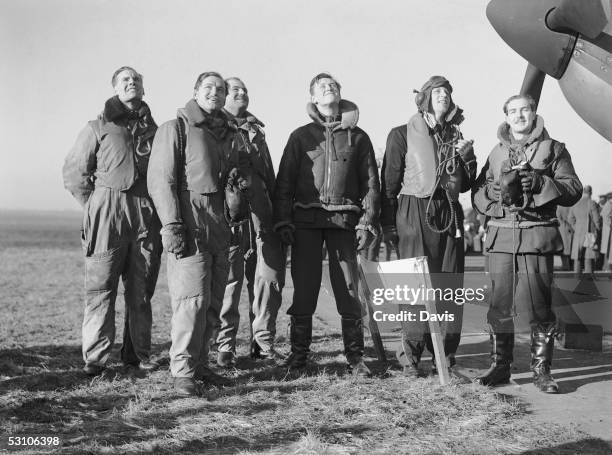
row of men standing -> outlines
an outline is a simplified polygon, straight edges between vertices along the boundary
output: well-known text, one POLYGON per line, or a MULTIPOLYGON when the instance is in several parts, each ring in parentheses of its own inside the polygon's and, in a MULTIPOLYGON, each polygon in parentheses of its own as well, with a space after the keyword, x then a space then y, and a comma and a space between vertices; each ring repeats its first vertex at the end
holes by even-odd
POLYGON ((564 270, 571 270, 573 260, 573 270, 578 274, 582 272, 589 274, 597 269, 610 270, 612 263, 612 198, 608 199, 604 196, 598 205, 592 198, 592 186, 585 185, 582 198, 573 207, 558 207, 557 214, 560 224, 560 230, 563 238, 564 248, 562 256, 564 270))
MULTIPOLYGON (((274 350, 275 321, 284 279, 284 257, 280 243, 291 245, 294 298, 289 309, 291 352, 284 364, 291 369, 305 366, 312 337, 312 317, 316 307, 322 272, 322 246, 326 244, 333 291, 342 322, 344 349, 350 371, 360 376, 371 373, 363 361, 363 312, 359 301, 356 252, 367 248, 382 226, 385 239, 399 242, 400 257, 428 256, 431 272, 463 273, 462 215, 457 194, 472 189, 475 209, 493 218, 486 246, 498 275, 488 320, 492 327, 492 367, 479 381, 490 386, 509 380, 513 341, 511 274, 516 270, 544 276, 545 280, 518 280, 518 291, 529 301, 532 329, 532 364, 536 385, 546 392, 557 391, 550 374, 554 325, 549 289, 553 254, 559 250, 560 238, 554 215, 557 204, 572 205, 582 189, 564 145, 549 138, 530 98, 513 96, 504 106, 505 121, 499 131, 500 145, 493 150, 478 180, 472 142, 461 137, 462 110, 452 101, 450 82, 437 75, 428 80, 416 96, 417 112, 407 124, 390 131, 382 172, 382 216, 379 222, 380 185, 372 144, 367 134, 357 126, 358 107, 340 96, 340 83, 327 73, 317 74, 310 83, 311 103, 306 107, 312 122, 294 131, 287 142, 275 182, 261 122, 247 112, 248 98, 245 85, 238 79, 223 80, 217 72, 202 73, 196 81, 193 98, 157 131, 148 107, 143 101, 142 77, 131 68, 121 67, 111 79, 116 96, 108 100, 101 116, 86 126, 66 160, 64 172, 65 185, 84 206, 83 241, 86 257, 86 299, 83 329, 83 351, 86 372, 99 375, 107 361, 114 338, 114 306, 119 276, 125 281, 126 313, 122 362, 150 370, 151 298, 157 277, 162 246, 168 253, 168 281, 173 309, 170 356, 176 391, 187 396, 197 393, 195 379, 208 376, 208 345, 216 327, 220 327, 218 361, 230 363, 235 346, 238 288, 244 272, 255 268, 253 282, 253 355, 275 360, 280 357, 274 350), (526 197, 522 212, 509 209, 500 186, 501 173, 520 164, 519 183, 526 197), (248 221, 232 231, 233 214, 239 213, 243 194, 251 205, 248 221), (518 245, 509 232, 520 229, 518 245)), ((423 347, 431 345, 424 321, 405 325, 400 360, 407 376, 417 376, 423 347)), ((446 329, 445 349, 451 366, 460 340, 462 307, 451 302, 447 307, 458 316, 446 329)))

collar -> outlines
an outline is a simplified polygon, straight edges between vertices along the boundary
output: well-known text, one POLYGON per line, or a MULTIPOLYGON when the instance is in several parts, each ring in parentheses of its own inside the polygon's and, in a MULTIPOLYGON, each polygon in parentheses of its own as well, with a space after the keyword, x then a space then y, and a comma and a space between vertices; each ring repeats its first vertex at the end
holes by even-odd
POLYGON ((341 99, 339 104, 340 116, 340 121, 332 122, 327 123, 322 119, 316 106, 312 103, 307 103, 307 112, 311 119, 317 124, 324 126, 331 127, 335 130, 340 129, 352 129, 356 127, 359 117, 359 111, 357 106, 349 100, 341 99))
POLYGON ((236 124, 236 126, 240 127, 244 125, 248 125, 249 127, 258 126, 262 128, 266 126, 260 120, 248 111, 246 111, 243 115, 239 117, 235 116, 224 108, 222 108, 223 113, 225 114, 229 121, 231 121, 236 124))
MULTIPOLYGON (((535 126, 525 141, 519 141, 526 147, 539 140, 548 139, 549 136, 544 126, 543 118, 536 114, 535 126)), ((498 129, 497 136, 501 143, 507 147, 516 146, 516 142, 513 144, 509 125, 505 122, 503 122, 498 129)))
POLYGON ((111 122, 116 122, 116 121, 124 118, 133 119, 141 119, 150 116, 150 110, 147 104, 143 100, 138 110, 131 111, 127 109, 125 105, 119 100, 118 96, 114 96, 106 101, 102 115, 105 120, 111 122))

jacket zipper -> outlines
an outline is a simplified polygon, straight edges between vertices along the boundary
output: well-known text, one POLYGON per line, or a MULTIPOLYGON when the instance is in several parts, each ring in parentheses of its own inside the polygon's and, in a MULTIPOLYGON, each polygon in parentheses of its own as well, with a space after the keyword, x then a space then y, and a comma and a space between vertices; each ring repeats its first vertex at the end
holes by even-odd
MULTIPOLYGON (((326 137, 325 152, 326 162, 327 160, 326 173, 327 173, 325 182, 324 191, 324 199, 327 199, 329 189, 331 180, 331 156, 330 147, 331 129, 326 126, 326 137)), ((324 202, 328 202, 327 200, 324 202)))

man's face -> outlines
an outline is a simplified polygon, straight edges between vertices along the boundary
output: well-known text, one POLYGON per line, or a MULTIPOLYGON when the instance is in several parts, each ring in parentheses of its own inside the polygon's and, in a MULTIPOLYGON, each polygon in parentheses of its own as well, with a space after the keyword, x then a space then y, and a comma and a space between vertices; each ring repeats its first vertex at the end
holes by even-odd
POLYGON ((451 100, 450 93, 446 87, 434 87, 431 92, 431 104, 434 114, 438 115, 442 115, 446 114, 449 109, 451 100))
POLYGON ((219 110, 224 105, 226 98, 225 82, 217 76, 209 76, 202 80, 200 85, 194 94, 194 98, 199 106, 208 113, 219 110))
POLYGON ((142 100, 144 93, 142 78, 139 74, 131 70, 124 70, 118 74, 115 81, 114 89, 116 94, 121 102, 128 102, 136 100, 142 100))
POLYGON ((248 91, 245 85, 241 81, 233 79, 228 80, 228 92, 227 97, 225 103, 225 107, 232 110, 236 110, 241 112, 247 109, 249 102, 248 91))
POLYGON ((313 87, 313 92, 311 98, 313 103, 317 105, 330 105, 339 102, 341 98, 340 95, 340 90, 336 82, 330 78, 322 78, 315 83, 313 87))
POLYGON ((521 98, 510 101, 507 106, 506 122, 509 126, 512 132, 518 134, 527 134, 531 131, 536 115, 536 114, 532 109, 528 100, 521 98))

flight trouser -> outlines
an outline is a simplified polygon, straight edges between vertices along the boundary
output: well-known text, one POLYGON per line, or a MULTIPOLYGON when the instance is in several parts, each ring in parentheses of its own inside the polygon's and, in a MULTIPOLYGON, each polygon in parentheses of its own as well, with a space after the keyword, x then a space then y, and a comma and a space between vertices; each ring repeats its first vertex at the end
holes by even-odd
POLYGON ((251 214, 250 220, 235 229, 229 255, 230 271, 221 309, 219 311, 219 333, 217 338, 218 350, 235 352, 236 337, 238 329, 240 316, 238 310, 242 286, 246 276, 249 296, 249 311, 253 340, 257 342, 262 350, 267 351, 273 346, 276 332, 276 321, 278 312, 282 302, 282 290, 285 278, 285 258, 279 236, 272 231, 272 206, 263 181, 255 172, 252 177, 249 195, 251 214))
POLYGON ((492 290, 490 306, 487 315, 487 321, 496 333, 514 333, 513 302, 513 292, 515 292, 516 312, 525 315, 531 328, 542 326, 549 326, 555 322, 555 315, 552 310, 553 254, 515 254, 515 264, 513 264, 513 253, 490 252, 489 260, 490 274, 492 281, 492 290), (516 278, 512 279, 514 270, 516 270, 516 278), (513 290, 513 284, 517 286, 513 290))
POLYGON ((295 317, 310 317, 315 313, 322 278, 323 242, 327 246, 330 278, 338 312, 345 319, 360 319, 365 315, 358 297, 358 270, 355 243, 355 231, 341 228, 320 228, 305 229, 297 228, 294 233, 295 241, 291 247, 291 271, 294 287, 294 291, 292 304, 288 310, 288 314, 295 317))
POLYGON ((83 358, 86 364, 103 366, 107 362, 115 337, 115 304, 120 276, 123 281, 126 310, 121 358, 125 364, 134 364, 148 360, 150 355, 152 318, 151 303, 159 271, 161 252, 160 224, 151 201, 144 191, 136 189, 124 192, 104 187, 96 187, 85 206, 83 224, 82 243, 85 254, 85 302, 82 329, 83 358))
MULTIPOLYGON (((442 289, 449 288, 455 290, 463 287, 464 257, 464 238, 455 238, 455 226, 448 232, 436 233, 427 225, 428 211, 428 198, 419 198, 412 195, 401 194, 398 200, 398 208, 396 216, 397 229, 399 240, 398 247, 400 259, 426 256, 432 280, 432 287, 442 289)), ((402 340, 404 354, 410 356, 418 362, 425 347, 433 354, 433 345, 427 321, 422 321, 418 320, 402 322, 402 340)), ((453 321, 440 321, 441 330, 444 335, 444 348, 447 356, 454 356, 460 343, 463 317, 463 306, 452 301, 436 301, 436 312, 443 315, 446 310, 453 316, 453 321)), ((430 205, 431 223, 439 228, 447 226, 451 218, 451 207, 443 192, 435 192, 430 205)), ((460 211, 460 207, 456 206, 459 228, 463 226, 463 215, 460 211)))
POLYGON ((218 310, 221 305, 229 271, 228 251, 231 232, 224 213, 224 196, 222 192, 210 194, 200 194, 189 191, 183 191, 180 196, 182 218, 186 226, 186 256, 179 258, 172 254, 168 254, 168 283, 173 313, 171 324, 170 370, 173 377, 194 377, 199 367, 208 363, 208 349, 213 332, 218 322, 218 310), (217 311, 210 311, 211 307, 217 311))

